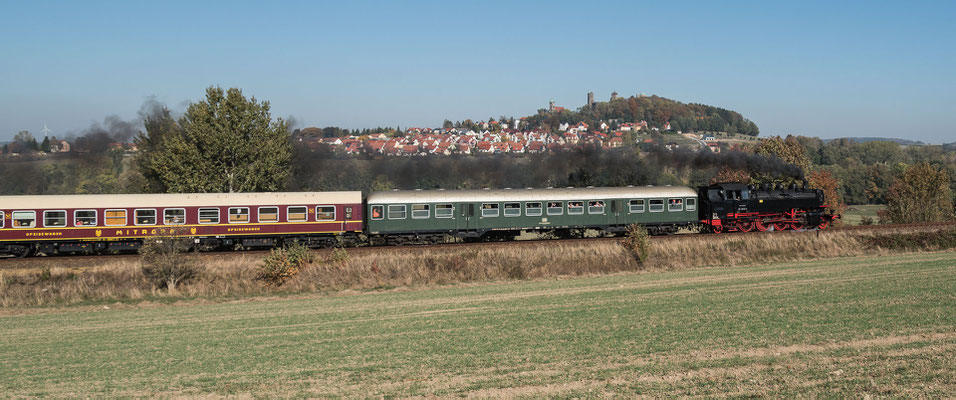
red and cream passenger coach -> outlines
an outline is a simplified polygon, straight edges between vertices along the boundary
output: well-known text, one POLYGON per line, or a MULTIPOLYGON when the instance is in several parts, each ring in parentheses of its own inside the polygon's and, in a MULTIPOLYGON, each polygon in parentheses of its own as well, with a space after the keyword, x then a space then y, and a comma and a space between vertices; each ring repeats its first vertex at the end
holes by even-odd
POLYGON ((145 237, 173 234, 195 238, 197 244, 209 248, 224 246, 270 247, 285 241, 297 240, 313 247, 333 246, 343 239, 353 239, 362 229, 362 193, 348 192, 190 194, 124 194, 112 195, 0 196, 0 254, 23 256, 33 253, 46 254, 136 249, 145 237))

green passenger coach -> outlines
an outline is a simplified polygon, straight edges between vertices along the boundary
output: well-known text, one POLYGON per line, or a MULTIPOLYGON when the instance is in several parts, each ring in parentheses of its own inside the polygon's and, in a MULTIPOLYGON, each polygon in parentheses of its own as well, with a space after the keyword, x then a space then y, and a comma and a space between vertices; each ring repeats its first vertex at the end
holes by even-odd
POLYGON ((572 229, 593 229, 615 234, 625 232, 628 225, 637 223, 644 226, 653 234, 674 233, 680 228, 698 223, 697 192, 689 187, 677 186, 650 186, 640 187, 474 190, 409 190, 371 193, 366 200, 367 233, 373 242, 391 244, 442 242, 447 235, 467 239, 510 239, 523 232, 552 232, 559 236, 570 235, 572 229))

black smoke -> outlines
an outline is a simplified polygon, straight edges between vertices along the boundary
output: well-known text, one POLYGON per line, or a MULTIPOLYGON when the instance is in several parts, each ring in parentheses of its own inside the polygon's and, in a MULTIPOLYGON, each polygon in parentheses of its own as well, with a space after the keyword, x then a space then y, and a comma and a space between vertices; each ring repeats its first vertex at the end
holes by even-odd
POLYGON ((152 97, 148 97, 141 106, 134 120, 125 120, 117 115, 110 115, 104 118, 102 122, 95 122, 78 134, 68 134, 68 141, 73 142, 73 150, 80 153, 100 154, 109 151, 111 144, 116 143, 120 144, 131 143, 137 134, 144 129, 143 122, 146 118, 160 115, 165 105, 152 97))
POLYGON ((661 184, 659 167, 650 165, 634 152, 626 150, 607 150, 586 146, 575 150, 528 155, 485 155, 473 156, 377 157, 351 158, 334 154, 328 151, 311 151, 305 146, 297 146, 293 177, 290 183, 290 190, 310 191, 315 190, 369 190, 387 188, 410 189, 456 189, 588 186, 615 186, 661 184))
POLYGON ((804 180, 804 171, 798 166, 787 162, 775 156, 768 157, 761 155, 736 151, 727 151, 716 153, 706 149, 697 151, 681 149, 670 150, 662 146, 654 146, 647 149, 649 161, 655 164, 676 168, 686 168, 701 169, 727 167, 732 169, 743 170, 753 173, 766 174, 778 178, 793 178, 799 180, 804 180))

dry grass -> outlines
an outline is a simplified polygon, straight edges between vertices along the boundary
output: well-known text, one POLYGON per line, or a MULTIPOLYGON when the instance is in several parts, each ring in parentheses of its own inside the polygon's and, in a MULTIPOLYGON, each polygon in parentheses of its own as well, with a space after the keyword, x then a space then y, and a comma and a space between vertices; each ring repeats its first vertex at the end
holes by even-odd
POLYGON ((700 267, 748 265, 825 258, 897 253, 901 251, 865 247, 862 243, 874 235, 850 232, 790 234, 699 236, 677 240, 652 240, 648 260, 641 266, 616 242, 569 242, 543 241, 537 246, 505 246, 423 249, 415 252, 379 251, 331 256, 306 266, 293 278, 280 287, 267 285, 257 279, 262 261, 261 256, 230 257, 226 260, 206 259, 204 271, 195 281, 169 291, 153 287, 143 276, 138 261, 107 261, 102 265, 79 271, 63 268, 53 268, 39 272, 9 273, 0 277, 0 305, 4 308, 123 301, 194 298, 232 298, 252 295, 380 289, 454 284, 468 282, 546 278, 564 276, 598 275, 645 270, 675 270, 700 267))

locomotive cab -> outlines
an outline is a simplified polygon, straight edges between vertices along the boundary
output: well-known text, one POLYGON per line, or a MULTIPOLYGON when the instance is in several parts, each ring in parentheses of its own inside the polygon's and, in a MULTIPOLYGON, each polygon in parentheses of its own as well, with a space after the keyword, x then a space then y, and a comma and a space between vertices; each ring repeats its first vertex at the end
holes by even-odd
POLYGON ((699 188, 699 197, 706 200, 700 209, 699 216, 701 220, 712 219, 722 219, 729 213, 747 212, 752 193, 747 185, 736 183, 725 183, 699 188))

